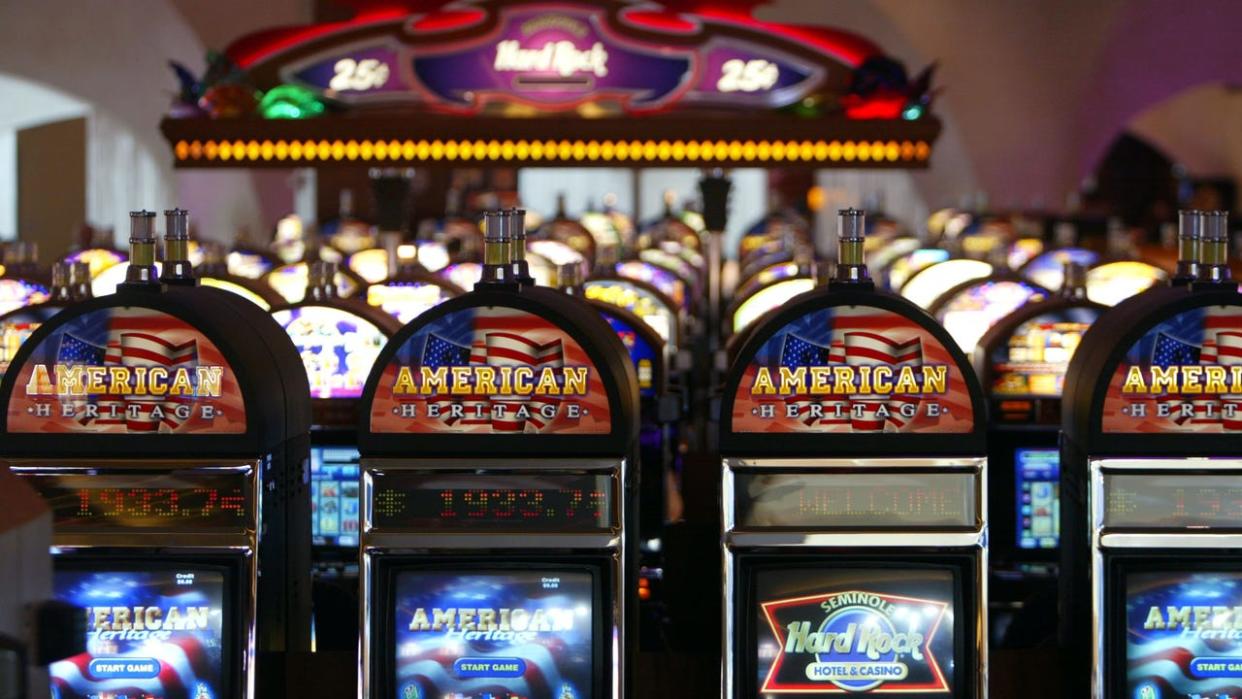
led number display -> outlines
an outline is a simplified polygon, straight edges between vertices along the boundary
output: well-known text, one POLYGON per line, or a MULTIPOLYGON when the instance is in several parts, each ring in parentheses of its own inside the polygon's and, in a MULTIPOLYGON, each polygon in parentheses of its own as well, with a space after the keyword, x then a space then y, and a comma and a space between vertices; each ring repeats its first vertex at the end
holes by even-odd
POLYGON ((962 527, 974 526, 977 519, 974 475, 966 473, 908 474, 864 474, 790 473, 770 474, 745 472, 737 474, 735 487, 739 525, 746 527, 861 527, 884 528, 897 526, 962 527))
POLYGON ((243 473, 147 474, 93 474, 28 475, 24 477, 43 497, 52 511, 57 530, 116 529, 219 529, 236 530, 246 527, 252 511, 252 495, 247 475, 243 473))
POLYGON ((470 529, 557 531, 588 531, 606 529, 614 522, 612 477, 602 474, 566 474, 549 475, 456 473, 436 474, 401 472, 385 472, 374 475, 372 523, 376 529, 404 529, 421 530, 470 529))
POLYGON ((1104 523, 1106 527, 1123 528, 1171 528, 1206 527, 1242 528, 1242 475, 1192 475, 1105 474, 1104 481, 1106 507, 1104 523))

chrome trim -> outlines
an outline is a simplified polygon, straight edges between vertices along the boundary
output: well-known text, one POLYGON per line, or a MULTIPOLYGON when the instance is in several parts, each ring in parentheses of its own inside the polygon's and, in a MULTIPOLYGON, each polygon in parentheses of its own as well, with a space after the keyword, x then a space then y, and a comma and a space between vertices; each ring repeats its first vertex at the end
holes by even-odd
POLYGON ((981 469, 986 465, 987 457, 940 457, 914 458, 904 457, 882 458, 871 457, 859 458, 774 458, 729 457, 722 459, 726 468, 786 468, 847 469, 864 468, 870 470, 882 470, 924 468, 935 470, 952 469, 981 469))
POLYGON ((616 469, 623 459, 568 459, 558 458, 540 459, 466 458, 453 457, 442 459, 410 458, 365 458, 360 461, 361 470, 380 472, 387 470, 442 471, 543 471, 547 472, 570 471, 607 471, 616 469))
POLYGON ((589 533, 581 534, 547 533, 543 532, 522 534, 512 533, 452 533, 387 532, 370 534, 363 546, 364 550, 417 555, 432 552, 464 550, 540 551, 546 549, 619 549, 622 545, 622 535, 589 533))
POLYGON ((61 549, 74 548, 102 547, 144 549, 165 548, 188 549, 244 549, 257 548, 256 536, 248 534, 187 533, 171 534, 162 531, 149 533, 109 531, 105 532, 54 534, 52 538, 53 546, 61 549))
POLYGON ((882 533, 853 530, 848 532, 814 533, 798 531, 786 532, 732 532, 725 535, 725 545, 736 547, 867 547, 890 548, 965 548, 982 547, 986 545, 986 536, 983 531, 955 532, 897 531, 882 533))
POLYGON ((1199 549, 1227 548, 1242 549, 1242 533, 1205 532, 1201 533, 1115 533, 1105 531, 1097 532, 1099 548, 1135 549, 1140 548, 1176 548, 1199 549))
POLYGON ((361 563, 359 575, 360 621, 359 655, 360 661, 358 670, 357 695, 358 699, 367 699, 370 695, 371 690, 370 683, 371 674, 370 670, 372 661, 371 652, 372 624, 371 625, 373 580, 371 551, 363 549, 361 556, 361 563))
POLYGON ((1165 470, 1176 472, 1188 470, 1235 470, 1242 471, 1242 459, 1233 458, 1199 457, 1173 458, 1167 457, 1156 457, 1152 458, 1105 458, 1089 460, 1089 467, 1092 471, 1121 470, 1165 470))
POLYGON ((735 695, 734 659, 734 637, 737 632, 735 628, 735 605, 736 583, 732 548, 726 543, 722 548, 723 579, 724 583, 723 588, 722 617, 723 621, 721 683, 722 681, 721 698, 733 699, 735 695))

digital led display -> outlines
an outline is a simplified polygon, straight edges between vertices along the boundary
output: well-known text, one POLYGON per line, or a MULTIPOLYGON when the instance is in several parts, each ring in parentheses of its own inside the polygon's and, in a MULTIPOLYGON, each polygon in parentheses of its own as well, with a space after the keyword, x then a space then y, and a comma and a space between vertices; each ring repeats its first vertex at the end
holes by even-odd
POLYGON ((794 297, 813 289, 816 284, 815 279, 805 278, 794 278, 776 282, 756 292, 740 304, 735 311, 732 320, 733 333, 740 332, 772 309, 782 306, 794 297))
POLYGON ((613 490, 611 476, 604 474, 526 474, 518 472, 481 474, 476 472, 440 473, 388 471, 374 474, 371 519, 375 529, 435 530, 460 528, 529 531, 596 531, 609 528, 613 521, 613 490))
POLYGON ((877 474, 829 473, 768 474, 744 472, 736 474, 738 525, 745 527, 865 527, 881 528, 922 526, 927 527, 974 527, 977 523, 976 500, 973 475, 968 473, 877 474))
POLYGON ((89 474, 33 474, 22 476, 44 498, 52 512, 57 530, 112 529, 160 529, 237 530, 252 522, 251 488, 246 473, 192 473, 128 474, 111 472, 107 475, 89 474))
POLYGON ((1104 526, 1115 528, 1175 528, 1200 527, 1242 528, 1242 475, 1194 474, 1106 474, 1104 480, 1106 504, 1104 526))
POLYGON ((151 569, 134 567, 111 570, 57 570, 54 575, 55 598, 85 609, 87 634, 85 653, 49 665, 51 690, 53 699, 95 699, 128 697, 134 699, 224 699, 236 691, 227 684, 225 659, 232 650, 225 641, 225 575, 219 570, 188 568, 151 569))
POLYGON ((754 654, 756 691, 747 696, 828 695, 890 695, 929 697, 950 695, 955 689, 955 608, 955 578, 952 570, 913 567, 895 568, 854 568, 826 560, 822 566, 759 568, 753 574, 751 650, 754 654))
POLYGON ((1242 626, 1242 571, 1183 571, 1174 572, 1129 572, 1125 578, 1125 696, 1140 699, 1215 699, 1242 695, 1242 637, 1237 629, 1242 626))
POLYGON ((432 283, 407 282, 405 283, 392 281, 384 284, 372 284, 366 288, 366 300, 369 305, 376 307, 395 317, 403 323, 407 323, 450 297, 442 287, 432 283))
POLYGON ((998 396, 1060 397, 1062 393, 1065 375, 1068 365, 1084 334, 1099 315, 1099 310, 1087 307, 1070 308, 1039 315, 1020 324, 1004 343, 998 343, 991 349, 992 393, 998 396))
POLYGON ((969 281, 986 278, 994 272, 990 264, 978 260, 964 259, 953 259, 932 265, 913 275, 901 289, 900 295, 926 310, 945 293, 954 287, 969 281))
POLYGON ((1017 448, 1015 452, 1016 518, 1016 545, 1023 549, 1055 549, 1059 542, 1059 452, 1055 449, 1017 448))
POLYGON ((360 470, 358 449, 351 447, 311 447, 311 501, 312 523, 311 527, 312 543, 317 546, 335 546, 352 547, 358 545, 360 502, 360 470))
POLYGON ((393 588, 393 699, 457 697, 476 699, 592 699, 595 674, 603 669, 595 667, 595 625, 604 621, 594 617, 595 599, 593 576, 588 571, 544 570, 452 572, 406 570, 395 572, 393 588))
POLYGON ((950 298, 937 313, 938 319, 964 352, 971 355, 983 334, 1002 318, 1026 303, 1038 301, 1046 298, 1043 291, 1027 283, 1003 280, 982 282, 968 287, 950 298))
POLYGON ((373 363, 387 341, 387 336, 370 321, 341 309, 325 306, 308 306, 277 311, 272 317, 283 327, 298 350, 308 375, 312 398, 359 398, 373 363))

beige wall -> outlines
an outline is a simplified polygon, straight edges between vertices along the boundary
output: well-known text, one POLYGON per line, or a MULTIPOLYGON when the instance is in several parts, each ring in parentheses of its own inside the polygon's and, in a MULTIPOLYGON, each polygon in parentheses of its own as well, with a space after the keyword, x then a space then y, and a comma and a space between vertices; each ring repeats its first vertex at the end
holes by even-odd
POLYGON ((22 239, 37 242, 44 259, 51 259, 70 247, 78 227, 86 217, 86 146, 87 123, 85 118, 77 118, 18 130, 17 139, 18 229, 22 239))

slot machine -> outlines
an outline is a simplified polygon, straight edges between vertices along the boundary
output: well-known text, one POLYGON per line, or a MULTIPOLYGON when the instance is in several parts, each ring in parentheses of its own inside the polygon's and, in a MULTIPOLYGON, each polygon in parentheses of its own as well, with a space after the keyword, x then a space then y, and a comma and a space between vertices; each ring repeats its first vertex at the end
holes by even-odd
POLYGON ((876 293, 863 264, 864 215, 853 209, 841 211, 837 276, 828 286, 796 297, 759 327, 741 349, 727 376, 721 410, 724 659, 722 697, 771 699, 836 694, 963 698, 986 696, 987 643, 987 569, 985 407, 975 374, 949 334, 920 309, 888 293, 876 293))
POLYGON ((1226 213, 1206 212, 1198 279, 1189 285, 1153 288, 1116 306, 1095 321, 1072 360, 1065 381, 1062 452, 1062 522, 1061 621, 1073 695, 1159 699, 1236 696, 1242 692, 1242 650, 1237 629, 1242 628, 1242 540, 1242 455, 1239 437, 1242 388, 1242 298, 1228 272, 1226 213))
POLYGON ((309 476, 314 612, 314 649, 319 652, 355 653, 357 635, 356 620, 358 565, 357 550, 361 517, 360 470, 356 429, 363 386, 381 349, 401 325, 395 318, 357 298, 339 298, 334 279, 339 279, 336 263, 317 261, 309 264, 306 290, 301 302, 273 307, 271 317, 284 330, 300 358, 298 362, 308 380, 312 417, 309 476))
POLYGON ((634 654, 635 538, 637 481, 638 391, 633 365, 616 334, 589 306, 553 290, 511 284, 496 270, 507 267, 503 241, 493 239, 493 215, 489 215, 483 279, 474 291, 433 308, 397 333, 381 354, 366 385, 359 434, 363 471, 361 697, 468 697, 577 699, 630 696, 627 673, 634 654))
POLYGON ((303 475, 310 411, 296 389, 305 390, 305 378, 296 371, 296 356, 278 327, 242 299, 220 291, 161 284, 155 277, 151 213, 135 215, 129 281, 115 294, 78 303, 44 322, 21 348, 0 385, 4 464, 44 497, 52 513, 53 590, 59 600, 86 608, 86 652, 50 665, 52 695, 61 699, 124 695, 150 697, 251 697, 284 691, 289 653, 304 650, 309 634, 309 586, 303 579, 308 566, 303 475))
POLYGON ((990 589, 993 648, 1028 648, 1042 645, 1056 637, 1056 579, 1060 532, 1060 470, 1059 431, 1061 420, 1061 398, 1067 367, 1088 328, 1106 308, 1086 298, 1085 268, 1068 261, 1059 293, 1044 300, 1024 305, 1001 319, 982 336, 975 351, 975 367, 989 401, 988 459, 989 463, 990 589))

